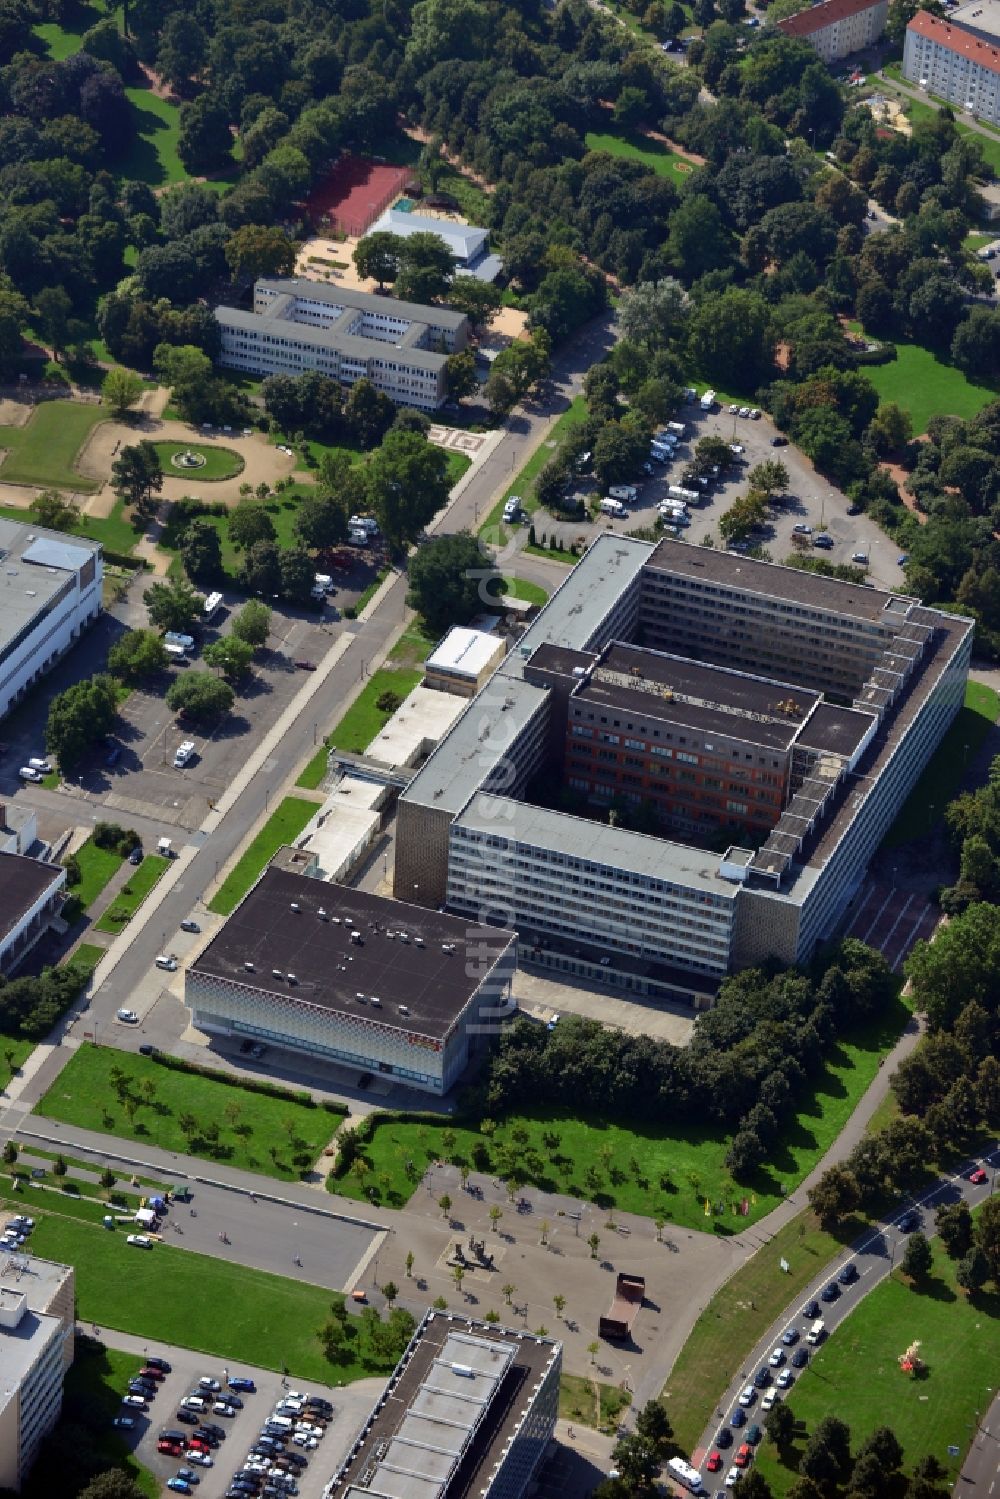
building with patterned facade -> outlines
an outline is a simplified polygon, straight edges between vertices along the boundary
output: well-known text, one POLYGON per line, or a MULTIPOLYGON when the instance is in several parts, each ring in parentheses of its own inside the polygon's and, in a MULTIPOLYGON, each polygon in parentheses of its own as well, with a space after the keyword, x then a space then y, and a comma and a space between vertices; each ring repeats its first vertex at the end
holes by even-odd
POLYGON ((427 1313, 344 1462, 324 1490, 324 1499, 520 1499, 527 1493, 553 1435, 557 1416, 563 1345, 545 1336, 493 1326, 450 1313, 427 1313))
POLYGON ((1000 123, 1000 0, 975 0, 952 10, 944 19, 919 10, 908 24, 904 39, 902 71, 906 79, 956 107, 993 123, 1000 123))
POLYGON ((271 866, 187 969, 184 995, 195 1025, 206 1033, 246 1038, 388 1076, 434 1094, 446 1093, 511 1010, 510 987, 516 964, 515 934, 271 866))
POLYGON ((394 890, 463 916, 518 931, 522 962, 701 1007, 710 1003, 725 973, 773 958, 785 964, 807 962, 818 943, 835 935, 880 843, 963 700, 973 637, 973 621, 924 607, 916 599, 670 540, 653 544, 607 534, 593 545, 401 794, 398 808, 394 890), (622 826, 631 808, 639 831, 622 826))
POLYGON ((61 1412, 64 1377, 74 1358, 75 1296, 75 1272, 72 1268, 18 1253, 5 1255, 0 1262, 0 1487, 18 1492, 61 1412))
POLYGON ((839 61, 872 45, 880 39, 885 29, 888 12, 888 0, 820 0, 820 2, 780 20, 777 24, 784 34, 807 41, 827 64, 839 61))

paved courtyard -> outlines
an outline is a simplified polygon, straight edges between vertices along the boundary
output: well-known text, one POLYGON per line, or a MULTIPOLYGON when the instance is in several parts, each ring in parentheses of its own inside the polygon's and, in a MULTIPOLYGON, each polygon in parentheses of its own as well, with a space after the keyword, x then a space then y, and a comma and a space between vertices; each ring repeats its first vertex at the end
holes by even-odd
POLYGON ((522 1011, 536 1019, 547 1022, 555 1015, 573 1014, 590 1018, 633 1035, 643 1035, 684 1046, 690 1038, 696 1021, 687 1007, 672 1006, 635 995, 623 999, 612 990, 580 983, 571 985, 537 971, 522 968, 517 969, 512 989, 522 1011))
POLYGON ((877 882, 869 882, 863 889, 853 917, 847 929, 847 935, 858 939, 881 951, 894 972, 899 972, 905 958, 917 940, 928 940, 941 917, 940 908, 932 904, 922 892, 908 891, 877 882))

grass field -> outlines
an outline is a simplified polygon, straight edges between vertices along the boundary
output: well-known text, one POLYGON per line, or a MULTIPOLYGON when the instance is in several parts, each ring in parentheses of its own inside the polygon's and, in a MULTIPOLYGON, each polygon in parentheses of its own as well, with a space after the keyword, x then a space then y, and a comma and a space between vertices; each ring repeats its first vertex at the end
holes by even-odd
POLYGON ((129 876, 124 887, 116 896, 96 924, 96 930, 117 933, 127 923, 169 866, 169 860, 158 855, 147 855, 129 876))
POLYGON ((900 341, 896 343, 897 358, 889 363, 864 367, 866 376, 876 388, 882 401, 897 403, 912 416, 914 434, 924 433, 931 416, 947 414, 969 419, 996 396, 1000 387, 971 381, 959 370, 943 362, 931 352, 917 345, 900 341))
MULTIPOLYGON (((154 94, 149 87, 128 87, 126 93, 136 112, 137 134, 128 151, 116 164, 120 178, 141 180, 154 188, 187 180, 188 174, 178 155, 180 106, 154 94)), ((224 175, 212 178, 209 185, 221 191, 236 181, 239 168, 234 164, 233 169, 224 175)))
POLYGON ((563 1373, 560 1378, 559 1401, 559 1418, 585 1425, 610 1434, 614 1434, 622 1411, 631 1404, 631 1395, 615 1386, 582 1376, 563 1373))
POLYGON ((969 1301, 954 1282, 954 1264, 935 1240, 932 1274, 924 1288, 913 1289, 896 1273, 866 1296, 840 1328, 817 1350, 787 1400, 799 1424, 792 1449, 779 1457, 772 1445, 763 1445, 757 1464, 777 1497, 793 1484, 805 1436, 831 1411, 850 1426, 853 1449, 879 1425, 888 1424, 902 1443, 906 1468, 930 1452, 946 1463, 949 1444, 967 1449, 977 1418, 990 1407, 1000 1360, 1000 1295, 981 1294, 969 1301), (896 1360, 915 1338, 927 1367, 925 1377, 914 1379, 902 1374, 896 1360))
POLYGON ((251 887, 279 848, 293 841, 317 811, 316 803, 298 797, 285 797, 261 829, 225 880, 209 904, 209 909, 218 914, 228 915, 251 887))
POLYGON ((504 502, 512 495, 518 495, 522 503, 522 509, 530 515, 538 509, 538 504, 534 496, 534 481, 569 430, 586 420, 588 413, 585 398, 578 394, 552 427, 547 437, 523 467, 486 518, 480 528, 480 535, 488 529, 498 532, 500 545, 506 540, 508 532, 501 522, 504 502))
MULTIPOLYGON (((538 1187, 668 1221, 699 1231, 735 1233, 761 1218, 798 1184, 840 1132, 878 1068, 879 1060, 902 1032, 910 1012, 897 1000, 883 1020, 836 1044, 818 1082, 803 1096, 796 1115, 765 1165, 747 1185, 735 1187, 724 1165, 728 1136, 695 1124, 664 1134, 649 1126, 629 1127, 610 1120, 538 1109, 529 1116, 511 1116, 498 1125, 492 1145, 513 1144, 511 1129, 522 1124, 530 1136, 521 1153, 533 1148, 549 1166, 542 1178, 530 1178, 538 1187), (750 1206, 747 1216, 737 1215, 736 1203, 745 1196, 750 1206), (705 1216, 706 1198, 714 1210, 705 1216)), ((382 1202, 397 1207, 410 1197, 430 1161, 446 1158, 487 1171, 496 1171, 491 1144, 477 1129, 426 1117, 377 1123, 373 1140, 361 1150, 371 1169, 367 1175, 353 1172, 329 1181, 332 1191, 367 1201, 373 1188, 382 1202), (449 1130, 455 1135, 454 1145, 447 1148, 441 1136, 449 1130)))
POLYGON ((966 687, 965 702, 884 840, 884 846, 891 849, 916 839, 927 837, 943 813, 947 803, 957 795, 968 766, 975 758, 988 733, 1000 714, 1000 698, 994 690, 983 684, 969 681, 966 687))
POLYGON ((527 580, 505 576, 503 582, 503 592, 515 598, 540 607, 548 601, 549 593, 544 587, 527 580))
POLYGON ((222 1081, 174 1070, 143 1056, 87 1044, 76 1050, 70 1062, 38 1105, 38 1111, 51 1118, 124 1138, 138 1139, 166 1150, 222 1160, 284 1180, 296 1180, 301 1172, 290 1157, 300 1151, 314 1161, 329 1142, 339 1119, 326 1110, 228 1085, 222 1081), (124 1074, 123 1098, 119 1098, 116 1083, 119 1072, 124 1074), (218 1143, 209 1138, 209 1127, 218 1126, 218 1143), (194 1116, 189 1131, 181 1127, 186 1115, 194 1116))
MULTIPOLYGON (((120 500, 115 503, 110 515, 106 517, 94 517, 82 515, 72 534, 82 536, 101 543, 107 551, 127 556, 133 551, 139 535, 129 521, 125 519, 125 504, 120 500)), ((32 507, 0 506, 0 515, 17 523, 30 523, 38 520, 36 513, 32 507)))
POLYGON ((127 1332, 152 1341, 197 1349, 211 1355, 216 1361, 283 1369, 302 1379, 338 1385, 377 1371, 378 1365, 361 1363, 354 1352, 334 1366, 325 1358, 317 1334, 327 1320, 331 1302, 340 1299, 328 1290, 160 1243, 146 1254, 126 1245, 124 1233, 109 1233, 104 1229, 50 1213, 40 1220, 32 1236, 32 1251, 43 1257, 75 1266, 77 1310, 80 1321, 127 1332))
POLYGON ((5 1089, 12 1076, 22 1067, 34 1048, 35 1042, 21 1037, 14 1037, 0 1034, 0 1090, 5 1089))
POLYGON ((328 737, 328 745, 332 748, 359 753, 363 752, 396 710, 394 706, 386 710, 378 706, 378 700, 387 692, 404 699, 422 679, 422 670, 398 668, 388 664, 375 673, 328 737))
POLYGON ((678 184, 684 181, 695 168, 696 164, 684 156, 661 143, 639 134, 627 135, 608 133, 586 132, 585 143, 589 151, 602 151, 625 159, 638 161, 660 175, 666 176, 678 184))
POLYGON ((233 478, 243 471, 245 464, 243 458, 230 448, 171 442, 156 442, 155 448, 166 476, 183 478, 185 482, 207 482, 233 478), (204 467, 191 469, 179 469, 172 464, 173 457, 188 452, 205 459, 204 467))
POLYGON ((89 837, 75 854, 82 878, 79 883, 70 887, 70 899, 66 904, 75 906, 73 912, 63 911, 64 918, 71 923, 79 913, 87 909, 114 876, 122 864, 122 856, 114 850, 99 848, 89 837))
POLYGON ((97 966, 106 949, 95 944, 81 943, 76 946, 67 958, 63 959, 63 964, 70 964, 89 976, 97 966))
POLYGON ((90 494, 99 487, 96 483, 80 475, 73 466, 77 454, 93 428, 108 417, 106 409, 96 404, 61 400, 41 402, 23 427, 8 426, 0 428, 0 448, 7 450, 0 466, 0 480, 11 483, 68 489, 90 494))

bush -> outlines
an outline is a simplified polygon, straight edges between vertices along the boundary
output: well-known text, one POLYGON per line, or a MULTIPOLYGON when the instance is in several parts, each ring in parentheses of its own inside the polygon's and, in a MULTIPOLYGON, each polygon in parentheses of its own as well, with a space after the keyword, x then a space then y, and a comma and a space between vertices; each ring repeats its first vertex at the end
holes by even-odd
POLYGON ((403 700, 401 696, 393 691, 389 690, 382 693, 376 700, 376 707, 379 711, 389 714, 395 713, 401 705, 403 700))
POLYGON ((102 821, 95 825, 92 836, 94 844, 101 849, 115 851, 125 858, 133 849, 141 846, 141 838, 135 830, 125 828, 117 824, 102 821))
POLYGON ((63 861, 67 874, 67 885, 72 887, 81 883, 82 875, 80 868, 79 862, 76 855, 70 855, 63 861))

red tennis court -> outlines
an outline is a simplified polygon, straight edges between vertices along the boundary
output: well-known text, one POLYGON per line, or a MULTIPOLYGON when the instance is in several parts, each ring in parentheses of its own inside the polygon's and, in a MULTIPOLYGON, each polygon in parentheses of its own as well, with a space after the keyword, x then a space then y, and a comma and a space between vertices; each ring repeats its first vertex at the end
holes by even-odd
POLYGON ((362 235, 402 190, 412 174, 408 168, 376 163, 368 159, 347 155, 337 162, 325 180, 314 188, 307 201, 310 214, 315 218, 328 213, 333 230, 348 235, 362 235))

